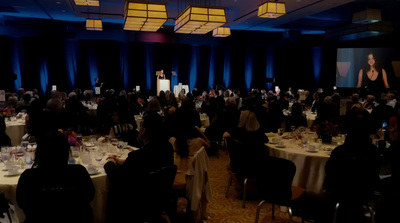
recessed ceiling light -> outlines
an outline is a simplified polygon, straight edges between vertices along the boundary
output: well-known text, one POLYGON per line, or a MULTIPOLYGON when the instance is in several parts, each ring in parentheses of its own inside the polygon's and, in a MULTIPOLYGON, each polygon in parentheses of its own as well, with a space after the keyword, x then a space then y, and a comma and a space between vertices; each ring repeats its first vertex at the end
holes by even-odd
POLYGON ((61 2, 59 1, 57 1, 56 4, 61 4, 61 2))
POLYGON ((67 11, 65 10, 61 10, 62 13, 63 11, 63 13, 67 11))

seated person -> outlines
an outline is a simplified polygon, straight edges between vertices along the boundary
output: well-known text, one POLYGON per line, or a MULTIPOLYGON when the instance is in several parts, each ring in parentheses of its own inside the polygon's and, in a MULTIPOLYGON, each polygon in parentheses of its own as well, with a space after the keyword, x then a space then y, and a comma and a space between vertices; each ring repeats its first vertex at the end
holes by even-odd
MULTIPOLYGON (((373 198, 374 191, 377 187, 379 181, 380 163, 380 155, 377 147, 373 145, 370 137, 371 129, 371 121, 369 112, 364 109, 356 109, 350 114, 348 134, 343 145, 338 146, 333 150, 329 159, 326 164, 325 169, 326 176, 325 181, 325 188, 329 200, 334 203, 339 202, 343 202, 342 208, 342 212, 346 218, 354 222, 359 222, 355 218, 363 215, 353 209, 346 211, 345 204, 355 204, 357 207, 369 201, 373 198)), ((332 206, 330 210, 335 210, 332 206)))
POLYGON ((19 206, 23 210, 26 217, 25 223, 36 222, 76 222, 89 223, 93 222, 93 216, 90 204, 94 197, 94 185, 86 169, 81 165, 68 165, 68 161, 70 154, 70 147, 65 137, 57 131, 53 131, 44 136, 38 138, 35 162, 32 168, 24 171, 20 177, 18 182, 16 194, 17 202, 19 206))
POLYGON ((140 131, 140 138, 144 146, 138 150, 130 152, 125 160, 114 156, 108 158, 109 161, 105 164, 104 168, 110 180, 110 188, 108 196, 108 209, 106 218, 107 222, 143 222, 147 209, 143 206, 143 202, 146 198, 146 194, 139 193, 145 189, 141 187, 140 182, 150 173, 163 167, 173 165, 173 149, 171 144, 161 138, 160 135, 165 131, 162 119, 158 114, 151 114, 144 117, 140 131))
POLYGON ((245 172, 256 172, 261 167, 259 166, 268 156, 268 151, 265 145, 269 140, 267 136, 260 130, 260 126, 257 120, 255 113, 249 110, 242 110, 240 117, 238 127, 230 132, 225 132, 223 136, 225 139, 230 137, 243 143, 245 150, 242 159, 243 167, 245 172))
POLYGON ((137 142, 138 132, 133 124, 127 123, 126 118, 120 117, 119 112, 115 111, 114 110, 112 117, 114 124, 110 129, 109 134, 111 138, 115 137, 122 140, 126 142, 128 142, 129 145, 134 146, 138 146, 138 140, 137 142))

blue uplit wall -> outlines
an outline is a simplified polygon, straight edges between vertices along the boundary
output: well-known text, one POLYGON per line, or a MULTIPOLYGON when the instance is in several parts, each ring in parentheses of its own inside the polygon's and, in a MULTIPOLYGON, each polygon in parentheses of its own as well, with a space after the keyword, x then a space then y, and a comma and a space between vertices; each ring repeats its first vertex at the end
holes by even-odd
MULTIPOLYGON (((266 78, 274 78, 274 54, 275 50, 273 47, 269 47, 267 50, 266 65, 266 78)), ((269 90, 273 90, 273 86, 274 87, 272 82, 267 82, 266 85, 266 89, 269 90)))
POLYGON ((74 89, 75 87, 75 80, 77 76, 77 56, 76 52, 77 42, 76 40, 66 40, 65 44, 66 60, 66 66, 70 89, 74 89))
POLYGON ((253 74, 253 49, 249 47, 248 49, 247 47, 245 58, 245 85, 247 92, 251 90, 251 88, 250 90, 252 82, 253 74))
POLYGON ((154 59, 154 48, 153 44, 146 44, 146 86, 147 90, 151 90, 152 88, 152 77, 156 78, 153 66, 154 64, 153 57, 154 59))
POLYGON ((322 47, 313 47, 312 50, 313 65, 314 77, 316 83, 317 83, 318 85, 321 74, 322 58, 322 47))
POLYGON ((14 39, 13 42, 13 49, 11 53, 12 55, 12 59, 11 57, 12 63, 12 67, 14 74, 18 75, 17 76, 17 78, 14 82, 15 89, 18 89, 22 87, 21 69, 20 58, 23 58, 22 54, 21 56, 22 53, 20 45, 21 43, 19 39, 14 39))
POLYGON ((99 75, 98 74, 98 68, 96 55, 92 52, 90 53, 89 62, 89 72, 91 84, 93 87, 93 91, 95 91, 94 87, 95 83, 95 77, 96 79, 99 75))
POLYGON ((230 58, 230 52, 229 48, 227 48, 225 49, 224 62, 224 67, 223 80, 224 86, 225 88, 229 88, 231 75, 230 58))
POLYGON ((215 47, 211 47, 210 51, 209 70, 209 74, 208 85, 209 89, 212 89, 214 85, 215 79, 215 47))
POLYGON ((173 91, 173 86, 178 85, 178 81, 179 69, 178 70, 179 65, 177 56, 176 54, 172 65, 171 78, 171 91, 173 91), (173 71, 174 73, 175 71, 176 75, 172 74, 173 71))
POLYGON ((48 73, 47 62, 45 58, 42 58, 40 65, 40 83, 42 91, 45 95, 47 92, 47 91, 49 83, 48 84, 49 80, 48 73))
POLYGON ((190 91, 194 88, 196 87, 197 77, 198 68, 198 64, 200 56, 199 54, 200 54, 199 46, 192 46, 191 48, 192 52, 191 55, 190 70, 189 75, 190 73, 189 80, 189 89, 190 91))

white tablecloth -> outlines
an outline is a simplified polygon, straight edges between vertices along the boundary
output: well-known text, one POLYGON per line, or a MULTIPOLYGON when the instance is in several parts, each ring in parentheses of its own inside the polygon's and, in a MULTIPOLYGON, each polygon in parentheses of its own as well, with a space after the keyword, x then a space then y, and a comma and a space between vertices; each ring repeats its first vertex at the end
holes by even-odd
MULTIPOLYGON (((95 175, 91 175, 92 180, 94 184, 95 190, 95 195, 94 199, 91 204, 93 212, 94 218, 94 223, 101 223, 105 222, 107 203, 107 199, 109 187, 108 179, 103 167, 106 161, 106 155, 101 162, 100 173, 95 175)), ((16 201, 16 190, 19 178, 19 175, 10 177, 3 176, 8 172, 0 170, 0 191, 4 192, 7 199, 12 202, 15 206, 17 215, 20 223, 24 222, 25 218, 23 211, 19 207, 16 201)), ((124 150, 124 154, 121 156, 126 157, 128 152, 127 150, 124 150)), ((4 167, 4 165, 1 161, 0 165, 0 169, 4 167)), ((94 165, 96 162, 93 158, 92 161, 94 165)), ((20 170, 21 172, 24 170, 20 170)))
POLYGON ((25 132, 25 120, 23 119, 18 119, 15 121, 6 121, 6 134, 10 137, 12 146, 17 146, 21 145, 21 138, 24 136, 25 132))
MULTIPOLYGON (((296 166, 296 173, 294 177, 292 185, 301 187, 305 189, 307 194, 314 196, 319 196, 323 194, 323 184, 325 177, 325 172, 324 168, 326 163, 330 156, 330 152, 324 150, 331 150, 337 145, 323 144, 322 143, 320 151, 316 152, 308 152, 304 150, 301 144, 300 140, 294 140, 282 139, 285 145, 285 148, 278 148, 276 144, 269 143, 265 144, 269 147, 269 153, 271 156, 278 157, 293 161, 296 166)), ((272 137, 270 137, 270 142, 272 142, 272 137)))

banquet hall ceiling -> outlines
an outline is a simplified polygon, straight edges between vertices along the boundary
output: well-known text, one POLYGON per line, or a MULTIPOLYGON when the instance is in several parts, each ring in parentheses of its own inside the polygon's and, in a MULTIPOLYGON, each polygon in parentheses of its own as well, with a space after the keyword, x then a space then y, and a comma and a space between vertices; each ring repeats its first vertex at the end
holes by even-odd
MULTIPOLYGON (((381 9, 382 16, 382 20, 392 22, 394 27, 398 27, 400 19, 400 0, 277 0, 286 3, 286 14, 276 19, 262 18, 257 18, 257 10, 260 3, 267 0, 163 0, 153 0, 153 2, 162 2, 167 3, 167 7, 168 19, 162 28, 165 29, 172 29, 174 24, 175 19, 188 4, 217 6, 226 8, 227 20, 227 24, 233 30, 256 31, 276 31, 280 32, 291 31, 300 32, 303 34, 320 34, 333 31, 339 27, 343 27, 352 24, 353 13, 364 10, 368 8, 381 9)), ((123 12, 125 0, 100 0, 100 7, 88 6, 79 6, 75 5, 74 0, 0 0, 0 25, 12 21, 21 21, 23 22, 49 20, 66 22, 69 23, 76 22, 77 24, 82 23, 82 28, 86 18, 101 18, 104 23, 108 23, 121 24, 121 29, 123 22, 123 12)))

